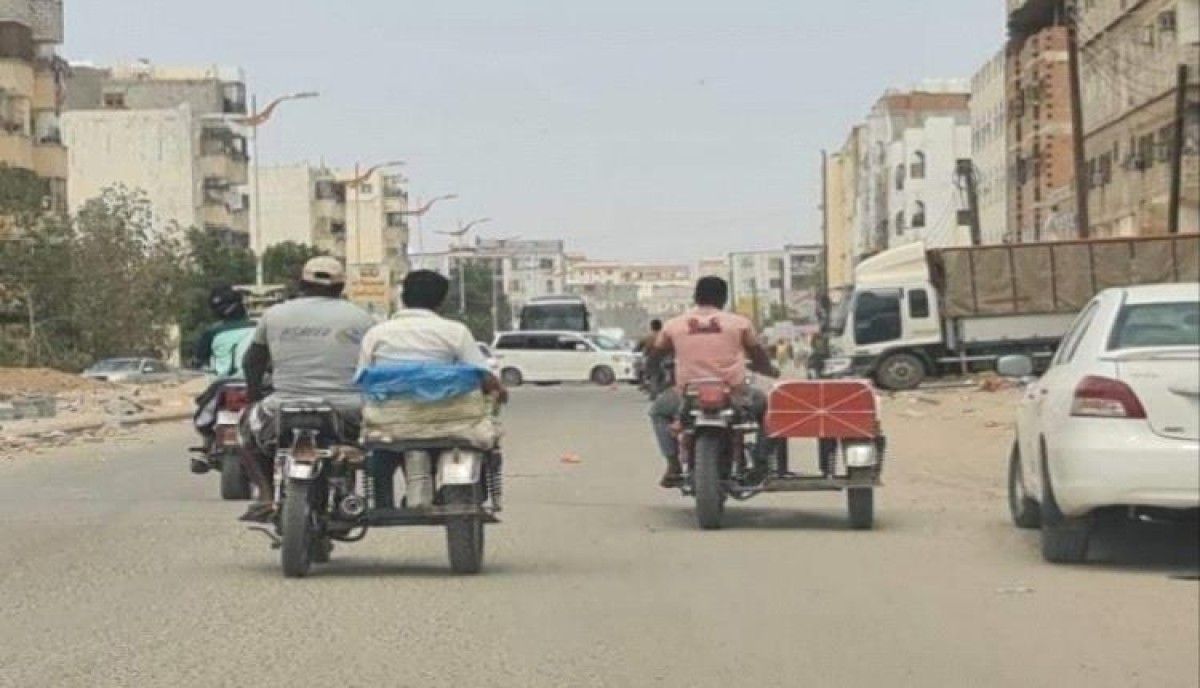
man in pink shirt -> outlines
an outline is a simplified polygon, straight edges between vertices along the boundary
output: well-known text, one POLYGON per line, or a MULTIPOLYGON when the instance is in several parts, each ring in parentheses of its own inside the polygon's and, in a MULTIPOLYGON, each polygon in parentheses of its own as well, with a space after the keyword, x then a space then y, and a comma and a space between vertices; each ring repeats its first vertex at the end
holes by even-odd
POLYGON ((779 377, 779 372, 772 364, 769 355, 759 341, 752 323, 744 317, 723 310, 728 300, 728 284, 720 277, 705 277, 698 281, 695 293, 695 308, 667 322, 650 357, 652 364, 668 356, 674 356, 676 388, 659 396, 651 407, 650 414, 656 438, 668 466, 660 484, 664 487, 678 487, 682 477, 678 443, 670 426, 681 410, 683 390, 692 382, 707 379, 721 379, 734 389, 736 403, 749 410, 761 421, 766 408, 766 394, 748 384, 748 368, 770 377, 779 377))

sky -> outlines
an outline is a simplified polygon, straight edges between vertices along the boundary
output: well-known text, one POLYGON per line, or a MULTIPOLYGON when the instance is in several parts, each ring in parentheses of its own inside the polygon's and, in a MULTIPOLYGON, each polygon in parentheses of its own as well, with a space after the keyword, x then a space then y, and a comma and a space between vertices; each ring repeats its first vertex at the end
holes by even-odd
POLYGON ((431 210, 411 245, 431 251, 443 245, 436 232, 478 217, 493 218, 479 229, 485 237, 564 238, 569 250, 602 259, 683 260, 820 241, 820 151, 837 148, 883 90, 929 78, 968 77, 1003 45, 1003 0, 606 0, 600 3, 563 0, 202 0, 67 0, 64 57, 107 65, 145 58, 162 65, 217 64, 243 67, 250 91, 264 101, 284 93, 317 89, 321 98, 288 104, 259 132, 262 164, 304 162, 346 165, 404 159, 415 197, 457 193, 461 197, 431 210))

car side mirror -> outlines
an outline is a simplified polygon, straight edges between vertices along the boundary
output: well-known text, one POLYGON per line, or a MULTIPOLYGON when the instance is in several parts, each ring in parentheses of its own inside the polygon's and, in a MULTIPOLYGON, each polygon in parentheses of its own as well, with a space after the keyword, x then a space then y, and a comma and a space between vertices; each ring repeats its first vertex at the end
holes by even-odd
POLYGON ((1032 360, 1029 356, 1023 355, 1009 355, 1000 358, 997 363, 997 370, 998 374, 1004 377, 1021 380, 1032 376, 1034 371, 1034 365, 1032 360))

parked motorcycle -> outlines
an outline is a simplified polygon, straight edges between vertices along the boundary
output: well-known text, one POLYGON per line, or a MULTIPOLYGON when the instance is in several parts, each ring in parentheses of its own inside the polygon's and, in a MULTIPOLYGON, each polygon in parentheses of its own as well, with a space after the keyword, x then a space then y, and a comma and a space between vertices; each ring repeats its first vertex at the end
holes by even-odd
POLYGON ((501 509, 501 457, 499 451, 481 452, 457 441, 375 443, 358 448, 350 442, 339 416, 329 404, 313 402, 287 404, 281 408, 279 442, 275 465, 276 501, 282 506, 276 527, 276 545, 281 551, 282 570, 286 577, 306 577, 313 563, 328 562, 334 542, 356 542, 363 539, 371 528, 395 526, 445 526, 451 567, 455 573, 469 574, 481 571, 484 553, 484 525, 498 522, 495 516, 501 509), (400 508, 394 508, 376 496, 375 475, 390 463, 404 469, 406 492, 400 508))
POLYGON ((769 398, 766 433, 772 444, 761 451, 765 461, 755 464, 760 424, 735 397, 734 390, 721 381, 699 381, 685 389, 683 409, 678 427, 684 480, 680 491, 695 498, 697 522, 702 529, 721 528, 727 498, 744 501, 766 492, 845 491, 851 526, 856 529, 870 529, 874 522, 874 488, 879 486, 886 441, 879 429, 877 402, 871 389, 861 382, 786 382, 776 385, 769 398), (817 439, 819 475, 796 475, 789 470, 787 439, 817 439))
POLYGON ((246 500, 251 498, 251 485, 242 466, 239 427, 242 416, 250 405, 246 384, 239 382, 225 382, 216 391, 216 411, 212 440, 204 447, 193 448, 192 452, 201 455, 192 461, 201 465, 192 469, 199 473, 215 470, 221 473, 220 493, 223 500, 246 500))

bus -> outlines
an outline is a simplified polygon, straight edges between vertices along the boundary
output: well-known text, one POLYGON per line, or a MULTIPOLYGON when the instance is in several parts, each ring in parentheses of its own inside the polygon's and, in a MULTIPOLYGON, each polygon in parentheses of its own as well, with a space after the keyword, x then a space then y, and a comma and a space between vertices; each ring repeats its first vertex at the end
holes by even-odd
POLYGON ((591 328, 590 315, 586 303, 582 298, 573 296, 547 296, 532 299, 521 308, 519 319, 519 331, 556 331, 589 332, 591 328))

